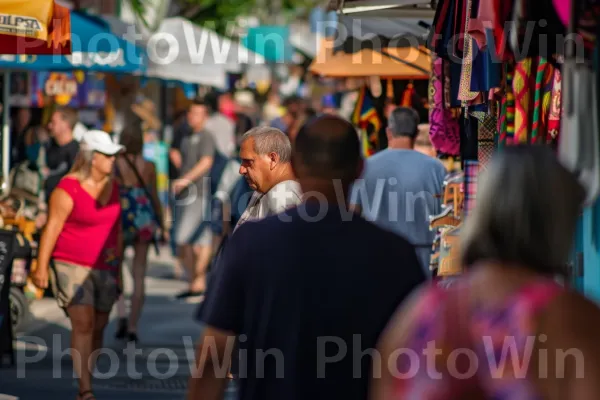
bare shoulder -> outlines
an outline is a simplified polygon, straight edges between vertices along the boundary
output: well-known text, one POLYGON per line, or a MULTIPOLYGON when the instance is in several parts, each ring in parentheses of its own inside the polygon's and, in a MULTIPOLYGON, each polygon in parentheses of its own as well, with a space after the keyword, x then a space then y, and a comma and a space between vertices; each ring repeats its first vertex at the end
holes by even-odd
POLYGON ((143 161, 144 170, 149 171, 155 172, 156 171, 156 167, 154 163, 154 162, 146 160, 147 159, 142 159, 143 161))
POLYGON ((559 296, 552 303, 547 311, 552 313, 553 320, 567 324, 567 326, 578 327, 583 327, 600 332, 600 307, 594 302, 580 294, 573 291, 566 291, 559 296))

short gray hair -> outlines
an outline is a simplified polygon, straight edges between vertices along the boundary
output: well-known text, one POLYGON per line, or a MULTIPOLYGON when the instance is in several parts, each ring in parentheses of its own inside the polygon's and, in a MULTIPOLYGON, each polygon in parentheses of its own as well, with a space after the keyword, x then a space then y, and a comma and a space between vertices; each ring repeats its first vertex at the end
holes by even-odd
POLYGON ((388 123, 388 127, 393 137, 408 137, 413 139, 417 137, 419 130, 418 128, 420 121, 419 115, 416 110, 406 107, 397 107, 391 112, 388 123))
POLYGON ((290 162, 292 149, 290 140, 282 131, 276 128, 267 126, 259 126, 251 129, 244 134, 241 141, 242 143, 249 139, 254 139, 254 149, 258 155, 265 155, 273 152, 274 153, 278 154, 281 162, 286 163, 290 162))
POLYGON ((549 275, 566 273, 565 266, 571 251, 578 218, 585 198, 585 191, 574 176, 558 162, 554 153, 544 146, 513 146, 505 148, 493 158, 488 168, 479 178, 476 206, 466 218, 462 232, 461 245, 463 265, 469 267, 482 261, 494 261, 501 262, 509 266, 513 265, 526 267, 538 273, 549 275))

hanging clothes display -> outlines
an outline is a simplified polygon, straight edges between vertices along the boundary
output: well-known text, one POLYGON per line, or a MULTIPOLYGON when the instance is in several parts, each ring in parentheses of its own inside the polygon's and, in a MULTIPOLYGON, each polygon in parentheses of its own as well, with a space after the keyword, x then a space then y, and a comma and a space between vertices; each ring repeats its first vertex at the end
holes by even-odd
MULTIPOLYGON (((440 0, 437 5, 428 47, 435 53, 430 84, 430 116, 432 144, 441 151, 451 148, 454 152, 458 147, 462 164, 462 191, 464 198, 462 205, 465 217, 475 206, 479 174, 487 168, 495 151, 505 146, 524 144, 537 144, 557 147, 560 141, 565 143, 559 151, 569 156, 574 168, 585 165, 586 170, 580 173, 581 179, 597 183, 600 192, 600 163, 581 154, 592 149, 600 156, 600 137, 595 117, 589 116, 596 133, 586 141, 572 131, 581 130, 580 120, 566 120, 561 117, 569 95, 564 69, 566 64, 563 42, 555 38, 565 38, 568 30, 564 22, 568 15, 570 0, 440 0), (456 125, 449 126, 443 118, 453 105, 463 109, 456 125), (598 177, 590 172, 597 165, 598 177)), ((600 15, 600 0, 573 0, 584 4, 577 16, 577 32, 584 37, 585 60, 593 59, 591 51, 596 45, 596 16, 600 15)), ((581 109, 600 106, 595 98, 600 82, 581 75, 577 87, 586 86, 582 92, 585 96, 573 105, 581 109)), ((432 267, 440 266, 439 254, 432 267)), ((445 240, 440 232, 440 241, 445 240)))
POLYGON ((440 152, 447 155, 458 156, 460 152, 460 144, 459 125, 450 108, 450 103, 449 99, 450 93, 449 64, 441 58, 434 56, 432 59, 432 70, 429 85, 429 108, 430 138, 432 145, 440 152))

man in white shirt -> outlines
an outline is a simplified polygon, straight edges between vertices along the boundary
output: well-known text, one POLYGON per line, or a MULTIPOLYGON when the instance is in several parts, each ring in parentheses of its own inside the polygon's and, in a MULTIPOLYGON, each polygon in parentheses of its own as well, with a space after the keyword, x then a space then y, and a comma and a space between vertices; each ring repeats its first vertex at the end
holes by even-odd
POLYGON ((290 208, 297 206, 302 201, 302 193, 299 185, 296 181, 291 166, 291 144, 289 139, 281 130, 271 127, 258 127, 250 130, 243 136, 240 151, 241 166, 240 173, 247 181, 250 187, 255 191, 246 209, 235 228, 236 229, 244 223, 248 221, 261 219, 281 213, 290 208))

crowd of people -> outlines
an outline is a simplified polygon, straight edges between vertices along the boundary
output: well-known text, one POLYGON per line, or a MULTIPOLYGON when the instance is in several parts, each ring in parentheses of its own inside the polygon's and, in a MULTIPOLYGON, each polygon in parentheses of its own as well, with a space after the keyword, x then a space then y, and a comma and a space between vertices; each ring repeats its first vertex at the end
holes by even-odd
MULTIPOLYGON (((177 299, 199 302, 197 319, 205 326, 197 347, 199 376, 191 377, 188 399, 222 399, 227 382, 234 377, 240 399, 344 398, 355 399, 480 399, 562 398, 598 399, 600 386, 595 376, 600 366, 600 354, 594 340, 600 335, 600 309, 590 301, 555 282, 568 255, 584 194, 576 179, 561 166, 549 149, 522 147, 506 149, 494 159, 478 193, 478 204, 462 226, 462 260, 468 271, 455 287, 445 289, 435 284, 428 266, 434 235, 429 228, 429 216, 442 212, 441 194, 447 169, 433 155, 416 110, 398 106, 390 112, 386 129, 388 148, 365 160, 356 128, 325 101, 320 113, 310 111, 300 98, 286 100, 284 114, 259 124, 254 116, 231 119, 223 96, 209 96, 195 100, 181 119, 169 152, 172 202, 164 210, 159 200, 155 165, 143 157, 144 129, 141 119, 131 119, 116 143, 108 133, 92 129, 76 140, 77 113, 61 108, 52 115, 49 138, 39 137, 53 144, 40 146, 45 152, 45 191, 38 223, 43 232, 33 282, 42 289, 50 286, 72 324, 72 347, 82 356, 72 358, 79 378, 79 400, 92 400, 93 351, 102 346, 103 332, 115 303, 119 314, 118 338, 137 343, 137 324, 144 302, 144 283, 151 246, 170 240, 190 285, 177 299), (451 350, 472 349, 480 368, 468 378, 452 369, 451 350), (132 246, 134 286, 129 314, 124 304, 122 281, 124 249, 132 246), (577 349, 585 356, 581 366, 569 358, 559 377, 553 369, 560 349, 577 349), (549 358, 535 357, 522 377, 512 366, 529 349, 529 337, 534 337, 533 350, 549 358), (491 358, 505 352, 506 338, 513 338, 515 351, 497 372, 484 368, 491 358), (425 351, 432 342, 441 360, 431 365, 425 351), (410 349, 418 357, 398 357, 410 349), (224 360, 227 372, 214 362, 224 360), (551 368, 542 378, 537 371, 551 368), (430 367, 441 373, 433 378, 430 367), (165 223, 170 213, 173 226, 165 223)), ((37 161, 29 144, 24 156, 37 161)))

